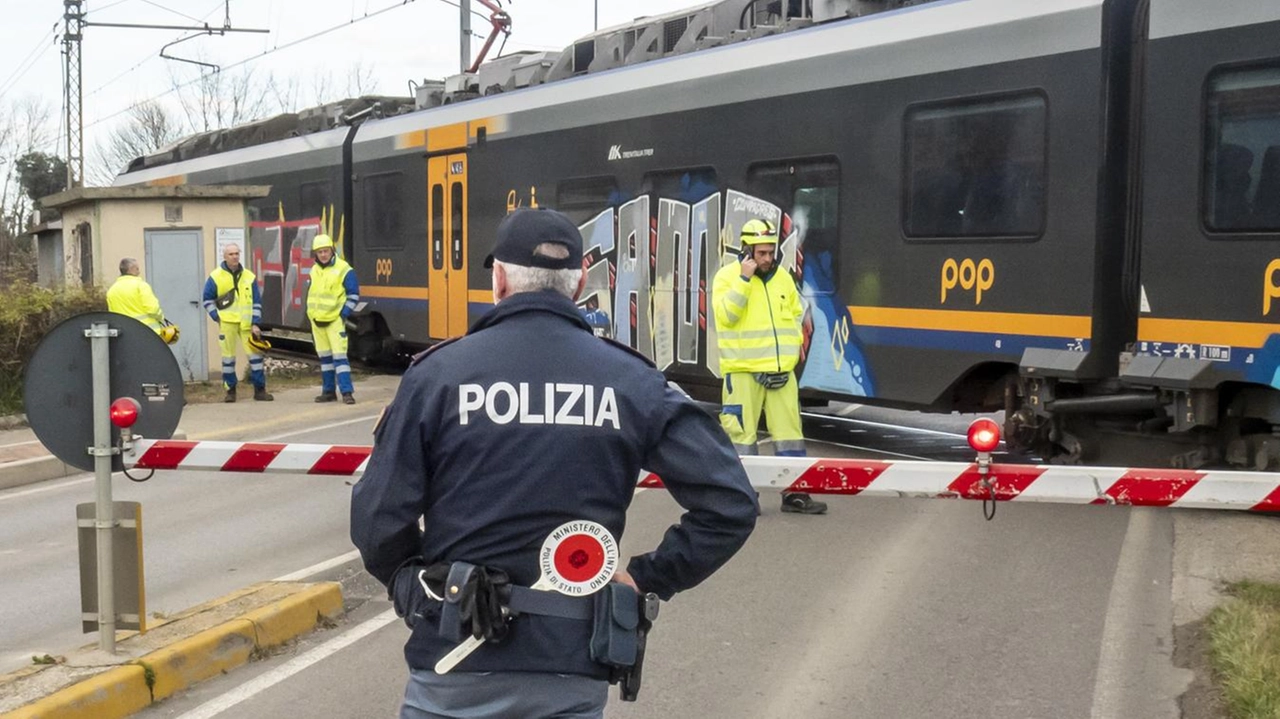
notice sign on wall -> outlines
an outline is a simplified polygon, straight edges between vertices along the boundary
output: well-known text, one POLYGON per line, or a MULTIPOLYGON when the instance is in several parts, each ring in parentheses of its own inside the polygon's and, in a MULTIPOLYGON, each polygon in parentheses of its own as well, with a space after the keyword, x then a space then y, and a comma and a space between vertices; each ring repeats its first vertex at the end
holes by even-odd
POLYGON ((222 263, 223 251, 227 245, 234 244, 240 248, 242 253, 241 261, 245 262, 244 252, 245 248, 245 232, 244 228, 215 228, 216 253, 215 262, 222 263))

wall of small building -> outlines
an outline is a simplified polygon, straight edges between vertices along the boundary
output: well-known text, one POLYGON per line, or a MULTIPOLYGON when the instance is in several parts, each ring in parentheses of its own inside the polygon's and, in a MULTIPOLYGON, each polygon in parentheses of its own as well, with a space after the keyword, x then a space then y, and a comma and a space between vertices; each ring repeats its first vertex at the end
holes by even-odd
MULTIPOLYGON (((147 268, 145 237, 148 231, 193 230, 200 232, 202 264, 199 283, 191 287, 189 296, 183 301, 201 301, 204 280, 222 259, 216 255, 216 233, 219 228, 234 229, 247 233, 247 219, 244 201, 240 199, 176 198, 159 200, 141 199, 99 201, 99 224, 95 244, 100 251, 95 252, 95 270, 101 277, 114 279, 118 274, 118 261, 124 257, 135 257, 142 266, 142 277, 151 277, 163 268, 147 268)), ((221 363, 217 325, 206 320, 200 328, 184 327, 182 332, 201 331, 206 332, 207 364, 210 379, 219 379, 221 363)), ((242 370, 245 363, 243 356, 238 364, 242 370)))

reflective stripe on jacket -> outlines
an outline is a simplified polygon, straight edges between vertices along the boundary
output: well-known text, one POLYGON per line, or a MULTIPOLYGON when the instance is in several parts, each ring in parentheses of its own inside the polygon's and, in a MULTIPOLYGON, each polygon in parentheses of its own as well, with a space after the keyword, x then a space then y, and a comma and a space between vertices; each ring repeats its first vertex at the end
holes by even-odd
POLYGON ((158 299, 149 284, 136 275, 121 275, 109 289, 106 296, 109 310, 138 320, 159 334, 164 323, 164 318, 158 299))
POLYGON ((358 299, 358 289, 355 293, 355 300, 349 303, 349 290, 346 276, 353 271, 351 266, 342 259, 335 256, 330 265, 323 266, 316 262, 310 270, 310 284, 307 301, 307 315, 311 320, 324 323, 332 322, 342 316, 344 308, 349 304, 353 308, 358 299))
POLYGON ((799 291, 792 277, 785 269, 777 268, 763 279, 757 275, 745 281, 740 275, 740 263, 732 262, 719 270, 713 281, 712 298, 722 374, 734 372, 789 372, 798 364, 802 342, 801 325, 804 311, 799 291))
POLYGON ((239 323, 244 330, 249 328, 257 321, 259 310, 255 307, 256 293, 255 275, 242 265, 236 283, 236 276, 226 269, 225 262, 210 274, 210 279, 214 284, 214 298, 220 297, 235 288, 236 292, 234 302, 226 308, 218 310, 220 321, 228 323, 239 323))

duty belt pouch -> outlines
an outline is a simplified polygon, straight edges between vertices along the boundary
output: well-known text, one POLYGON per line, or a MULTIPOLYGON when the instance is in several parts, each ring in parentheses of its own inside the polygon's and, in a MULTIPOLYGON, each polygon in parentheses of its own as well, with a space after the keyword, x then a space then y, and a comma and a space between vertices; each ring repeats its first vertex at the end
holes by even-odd
POLYGON ((473 580, 472 574, 482 569, 466 562, 457 561, 452 563, 444 587, 444 597, 441 613, 439 632, 440 636, 453 642, 461 642, 471 637, 470 616, 463 616, 463 604, 469 592, 464 591, 473 580))
POLYGON ((590 642, 590 655, 593 661, 612 667, 630 667, 636 662, 638 648, 639 598, 635 591, 625 584, 610 582, 594 595, 593 633, 590 642))
POLYGON ((790 372, 768 373, 761 372, 753 375, 757 382, 768 390, 773 390, 778 389, 786 385, 789 380, 790 372))

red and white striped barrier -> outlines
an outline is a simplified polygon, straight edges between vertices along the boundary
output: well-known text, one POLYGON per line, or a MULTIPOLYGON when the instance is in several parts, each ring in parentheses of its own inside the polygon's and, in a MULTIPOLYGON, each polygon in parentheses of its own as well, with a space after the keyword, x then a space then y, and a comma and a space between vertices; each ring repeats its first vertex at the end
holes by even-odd
MULTIPOLYGON (((1077 504, 1106 504, 1280 512, 1280 473, 1002 464, 990 464, 985 475, 977 463, 755 456, 741 458, 754 488, 761 490, 871 496, 941 498, 1077 504)), ((363 472, 373 447, 363 446, 180 441, 138 439, 123 454, 126 468, 145 469, 283 473, 352 476, 363 472)), ((645 473, 638 482, 641 487, 662 487, 659 477, 645 473)))

